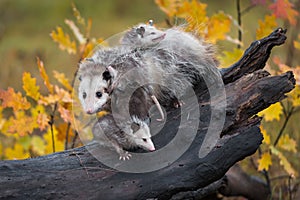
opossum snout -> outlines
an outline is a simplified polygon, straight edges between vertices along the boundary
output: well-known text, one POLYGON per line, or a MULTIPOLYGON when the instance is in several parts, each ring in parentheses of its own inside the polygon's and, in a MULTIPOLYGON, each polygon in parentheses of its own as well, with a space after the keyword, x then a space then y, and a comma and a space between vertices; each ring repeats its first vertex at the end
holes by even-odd
POLYGON ((150 148, 149 151, 155 151, 156 150, 154 146, 153 148, 150 148))

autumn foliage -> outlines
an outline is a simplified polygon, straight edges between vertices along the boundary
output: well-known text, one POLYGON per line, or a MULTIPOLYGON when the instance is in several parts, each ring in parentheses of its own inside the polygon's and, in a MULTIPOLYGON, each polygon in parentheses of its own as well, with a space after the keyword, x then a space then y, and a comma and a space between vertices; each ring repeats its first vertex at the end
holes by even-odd
MULTIPOLYGON (((37 79, 27 72, 23 72, 23 91, 16 91, 12 88, 0 89, 0 158, 5 159, 22 159, 39 156, 75 147, 81 145, 75 123, 80 123, 74 119, 72 112, 74 80, 68 80, 65 75, 57 71, 49 72, 40 58, 36 58, 37 66, 47 92, 42 95, 41 86, 37 84, 37 79), (49 76, 54 76, 58 84, 49 82, 49 76)), ((244 8, 238 7, 238 20, 232 15, 221 11, 209 16, 206 9, 209 5, 196 0, 154 0, 157 5, 166 15, 166 26, 171 26, 183 24, 186 31, 190 31, 209 42, 218 45, 221 41, 232 45, 227 49, 219 53, 220 67, 224 68, 238 60, 244 51, 244 32, 251 32, 255 36, 253 40, 261 38, 267 35, 277 27, 285 25, 292 34, 297 31, 297 24, 300 24, 299 13, 295 7, 300 7, 299 1, 294 4, 291 0, 279 0, 275 1, 259 0, 248 1, 248 7, 244 8), (265 18, 257 20, 257 30, 248 30, 246 22, 242 21, 244 14, 259 7, 263 7, 266 11, 265 18), (238 33, 236 37, 232 30, 238 33)), ((300 163, 293 160, 300 158, 295 156, 298 151, 299 124, 296 129, 286 128, 293 115, 299 118, 300 102, 300 63, 296 57, 289 57, 283 53, 273 54, 266 68, 272 74, 280 74, 287 71, 293 71, 297 81, 296 87, 282 102, 274 104, 258 114, 264 118, 261 128, 264 138, 263 144, 258 152, 242 165, 247 168, 253 167, 267 177, 274 177, 278 171, 289 180, 298 176, 300 163), (271 128, 274 126, 279 127, 278 129, 271 128)), ((59 26, 50 33, 50 37, 57 44, 59 49, 78 56, 78 61, 88 56, 91 51, 103 40, 91 37, 92 20, 83 18, 76 6, 72 5, 74 20, 66 19, 64 22, 70 30, 65 30, 59 26), (68 35, 67 31, 73 33, 68 35)), ((288 48, 299 53, 300 49, 300 33, 291 38, 288 48)), ((239 6, 241 1, 237 0, 239 6)))

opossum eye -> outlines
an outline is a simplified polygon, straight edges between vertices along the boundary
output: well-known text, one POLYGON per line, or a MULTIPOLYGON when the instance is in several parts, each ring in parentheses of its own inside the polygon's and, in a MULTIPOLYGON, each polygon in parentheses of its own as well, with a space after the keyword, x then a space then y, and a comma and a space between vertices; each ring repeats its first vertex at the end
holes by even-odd
POLYGON ((98 91, 97 93, 96 91, 96 96, 97 98, 101 98, 102 97, 102 93, 98 91))
POLYGON ((82 79, 80 75, 78 79, 79 79, 80 82, 82 79))
POLYGON ((147 139, 146 138, 142 138, 143 141, 146 142, 147 142, 147 139))
POLYGON ((154 32, 149 33, 152 35, 153 35, 157 34, 154 32))
POLYGON ((87 96, 87 93, 85 92, 84 91, 82 96, 84 100, 87 96))

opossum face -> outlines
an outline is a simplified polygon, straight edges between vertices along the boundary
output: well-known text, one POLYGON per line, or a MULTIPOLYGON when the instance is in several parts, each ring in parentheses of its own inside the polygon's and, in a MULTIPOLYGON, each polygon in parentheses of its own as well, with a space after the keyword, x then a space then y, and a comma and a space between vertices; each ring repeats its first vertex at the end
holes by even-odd
POLYGON ((137 145, 145 150, 150 151, 155 151, 155 147, 151 139, 150 129, 149 128, 147 124, 142 124, 140 127, 140 129, 134 133, 133 132, 134 138, 134 140, 137 145))
POLYGON ((157 29, 153 26, 149 25, 141 25, 136 28, 136 32, 138 37, 138 39, 142 45, 153 45, 158 43, 165 38, 166 33, 157 29))
POLYGON ((101 110, 102 106, 108 101, 109 97, 108 93, 107 92, 108 82, 101 77, 93 76, 94 77, 88 76, 82 76, 81 79, 79 87, 79 98, 82 106, 84 110, 87 114, 93 114, 101 110))

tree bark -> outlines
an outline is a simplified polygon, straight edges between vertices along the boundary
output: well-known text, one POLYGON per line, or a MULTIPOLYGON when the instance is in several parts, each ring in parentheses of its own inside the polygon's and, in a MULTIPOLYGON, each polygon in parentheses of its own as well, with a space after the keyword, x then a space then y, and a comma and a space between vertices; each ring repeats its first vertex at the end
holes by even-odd
MULTIPOLYGON (((237 162, 254 153, 262 142, 263 138, 259 128, 261 118, 254 115, 270 105, 283 99, 286 93, 294 88, 295 80, 291 71, 278 76, 270 76, 268 72, 262 70, 274 46, 283 44, 286 38, 284 29, 279 28, 267 37, 252 43, 240 60, 229 68, 221 71, 225 85, 227 106, 225 122, 222 133, 213 149, 205 157, 199 158, 198 154, 209 125, 211 113, 210 100, 207 92, 197 92, 199 104, 188 105, 188 111, 198 106, 201 114, 200 119, 196 119, 199 123, 198 131, 190 147, 180 158, 161 169, 144 173, 131 173, 119 171, 106 166, 96 159, 88 150, 97 149, 99 145, 94 143, 81 147, 32 159, 0 162, 0 199, 140 199, 169 199, 192 198, 193 193, 199 200, 212 193, 212 188, 219 188, 223 183, 225 173, 237 162), (197 191, 187 193, 189 191, 197 191)), ((167 121, 162 131, 152 138, 159 150, 174 137, 174 133, 182 115, 188 115, 188 113, 180 113, 179 109, 171 109, 167 114, 167 121)), ((183 125, 188 130, 193 128, 188 123, 183 125)))

